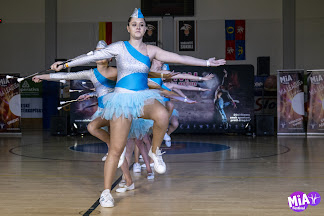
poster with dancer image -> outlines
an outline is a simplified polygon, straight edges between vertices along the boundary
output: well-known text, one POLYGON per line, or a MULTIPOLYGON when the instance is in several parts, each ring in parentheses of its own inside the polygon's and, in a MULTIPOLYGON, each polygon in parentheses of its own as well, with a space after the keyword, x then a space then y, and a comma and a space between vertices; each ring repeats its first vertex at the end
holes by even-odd
MULTIPOLYGON (((93 97, 87 100, 75 102, 70 105, 70 121, 71 125, 76 125, 77 127, 76 129, 78 133, 87 133, 87 125, 91 122, 91 118, 93 114, 97 111, 97 105, 98 107, 97 98, 93 97)), ((70 89, 71 87, 71 99, 76 99, 81 95, 91 92, 93 92, 94 87, 91 81, 89 80, 73 80, 72 79, 70 89)))
POLYGON ((7 80, 6 75, 0 75, 0 99, 1 97, 0 104, 0 133, 20 133, 21 131, 21 100, 19 88, 19 82, 15 79, 8 79, 7 80))
POLYGON ((277 83, 278 90, 277 93, 277 109, 278 123, 277 127, 278 135, 304 135, 305 133, 304 116, 305 112, 304 107, 304 97, 303 70, 279 70, 277 76, 278 76, 277 83))
POLYGON ((194 100, 198 103, 191 104, 180 102, 174 102, 175 106, 179 113, 179 126, 176 132, 181 133, 246 133, 250 130, 254 120, 254 69, 252 65, 228 65, 219 67, 204 67, 182 66, 170 66, 172 71, 190 74, 197 76, 205 76, 211 73, 215 75, 211 80, 203 81, 193 81, 182 79, 172 79, 172 82, 179 85, 192 86, 208 89, 208 91, 190 91, 182 90, 185 95, 190 99, 194 100))
POLYGON ((307 71, 308 93, 308 113, 307 134, 310 135, 323 135, 324 133, 324 111, 323 113, 324 107, 324 70, 311 70, 307 71))
POLYGON ((147 26, 147 30, 143 38, 143 42, 148 45, 160 46, 159 45, 158 43, 159 39, 159 30, 158 21, 148 21, 146 22, 147 26))

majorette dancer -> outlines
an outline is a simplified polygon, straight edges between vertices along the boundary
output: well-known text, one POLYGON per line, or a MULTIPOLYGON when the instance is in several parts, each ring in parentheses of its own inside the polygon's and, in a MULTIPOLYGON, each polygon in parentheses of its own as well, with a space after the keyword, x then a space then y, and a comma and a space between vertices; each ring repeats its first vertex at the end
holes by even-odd
MULTIPOLYGON (((168 112, 163 105, 163 100, 159 93, 153 90, 149 90, 147 84, 147 75, 149 71, 151 59, 155 59, 166 62, 183 64, 197 66, 219 66, 226 63, 224 59, 218 60, 212 58, 205 60, 192 57, 179 55, 171 52, 165 51, 155 46, 145 44, 142 40, 146 30, 146 23, 140 9, 135 9, 128 21, 127 29, 130 34, 130 40, 116 42, 109 45, 104 49, 92 53, 88 55, 69 62, 63 66, 68 67, 72 67, 112 57, 116 58, 118 74, 116 87, 114 92, 104 97, 105 107, 103 113, 103 117, 110 121, 111 141, 110 151, 105 164, 104 175, 104 185, 105 189, 102 193, 100 199, 101 206, 106 207, 114 207, 114 200, 110 192, 113 179, 114 178, 119 158, 126 144, 128 133, 130 129, 132 119, 140 118, 150 119, 154 120, 152 146, 148 155, 154 160, 154 167, 155 171, 161 174, 166 172, 166 166, 163 160, 160 148, 163 138, 168 126, 168 112)), ((56 62, 50 68, 58 71, 64 68, 60 62, 56 62)))

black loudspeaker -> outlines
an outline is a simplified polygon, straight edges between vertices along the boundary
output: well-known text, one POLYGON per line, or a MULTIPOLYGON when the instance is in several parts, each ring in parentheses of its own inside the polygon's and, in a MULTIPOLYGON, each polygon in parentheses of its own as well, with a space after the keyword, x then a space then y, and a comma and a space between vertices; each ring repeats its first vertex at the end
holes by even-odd
POLYGON ((264 115, 256 115, 255 117, 256 125, 255 123, 256 129, 256 135, 259 136, 273 136, 274 134, 274 116, 272 115, 262 114, 264 115))
POLYGON ((67 135, 67 117, 65 116, 52 116, 51 119, 50 130, 52 135, 67 135))
POLYGON ((257 57, 257 75, 260 76, 265 75, 269 76, 270 74, 270 57, 268 56, 264 56, 266 57, 257 57))

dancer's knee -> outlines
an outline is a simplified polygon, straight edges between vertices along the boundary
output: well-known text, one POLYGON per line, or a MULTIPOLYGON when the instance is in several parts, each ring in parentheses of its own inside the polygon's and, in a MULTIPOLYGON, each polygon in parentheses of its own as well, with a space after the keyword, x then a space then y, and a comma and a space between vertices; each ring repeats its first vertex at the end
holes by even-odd
POLYGON ((169 124, 169 115, 166 109, 162 109, 158 111, 157 111, 155 120, 155 124, 162 125, 164 126, 169 124))
POLYGON ((117 146, 112 147, 112 145, 109 150, 109 155, 111 155, 115 157, 118 157, 119 158, 122 153, 124 149, 123 147, 117 146))
POLYGON ((92 122, 91 122, 87 125, 87 129, 90 134, 93 134, 97 128, 95 124, 92 122))

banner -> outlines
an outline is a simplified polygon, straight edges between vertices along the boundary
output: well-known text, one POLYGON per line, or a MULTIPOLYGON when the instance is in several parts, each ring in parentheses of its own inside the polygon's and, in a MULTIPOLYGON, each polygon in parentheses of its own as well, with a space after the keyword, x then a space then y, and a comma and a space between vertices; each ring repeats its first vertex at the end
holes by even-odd
POLYGON ((212 79, 207 81, 193 81, 181 79, 173 79, 172 82, 179 85, 193 86, 210 89, 210 91, 191 91, 182 90, 187 97, 198 102, 194 104, 189 104, 182 102, 174 102, 175 108, 179 113, 179 126, 176 132, 181 133, 247 133, 250 128, 249 125, 254 123, 254 96, 253 91, 254 73, 254 69, 252 65, 227 65, 229 66, 211 67, 177 66, 170 66, 172 71, 190 74, 197 76, 205 76, 212 73, 216 76, 212 79))
POLYGON ((105 40, 108 45, 112 43, 112 22, 99 22, 99 40, 105 40))
POLYGON ((146 44, 150 45, 159 46, 158 42, 159 40, 159 30, 158 21, 148 21, 146 22, 147 26, 147 30, 143 38, 143 42, 146 44))
POLYGON ((20 122, 21 114, 21 102, 19 88, 19 84, 17 80, 18 79, 6 79, 6 75, 0 75, 0 99, 1 97, 0 106, 0 133, 7 132, 11 133, 14 132, 21 132, 20 122))
POLYGON ((277 78, 274 74, 270 76, 255 76, 254 79, 254 101, 255 99, 254 108, 254 114, 269 114, 275 116, 277 116, 277 78))
POLYGON ((23 80, 20 84, 21 102, 21 118, 43 118, 43 111, 42 90, 42 83, 36 83, 34 82, 30 79, 25 79, 27 80, 23 80))
POLYGON ((226 60, 245 60, 245 20, 225 20, 225 25, 226 45, 226 51, 225 49, 226 55, 226 60))
POLYGON ((324 80, 323 82, 324 74, 324 70, 309 70, 307 72, 308 94, 308 103, 309 101, 308 113, 307 134, 310 135, 324 135, 324 114, 323 109, 324 111, 324 80))
POLYGON ((178 21, 178 25, 179 43, 179 51, 195 51, 195 21, 178 21))
MULTIPOLYGON (((97 99, 98 98, 94 97, 89 99, 88 100, 75 102, 70 105, 70 121, 71 125, 76 124, 77 126, 77 132, 80 133, 87 133, 87 125, 91 122, 91 118, 93 114, 97 111, 97 99)), ((72 80, 70 86, 72 91, 73 90, 80 90, 80 92, 75 91, 70 94, 71 95, 71 99, 76 99, 81 95, 87 93, 92 92, 91 89, 95 88, 90 80, 72 80)))
POLYGON ((277 109, 278 123, 277 127, 278 135, 305 135, 304 116, 305 112, 304 107, 303 70, 278 70, 277 88, 278 86, 277 95, 277 109))

